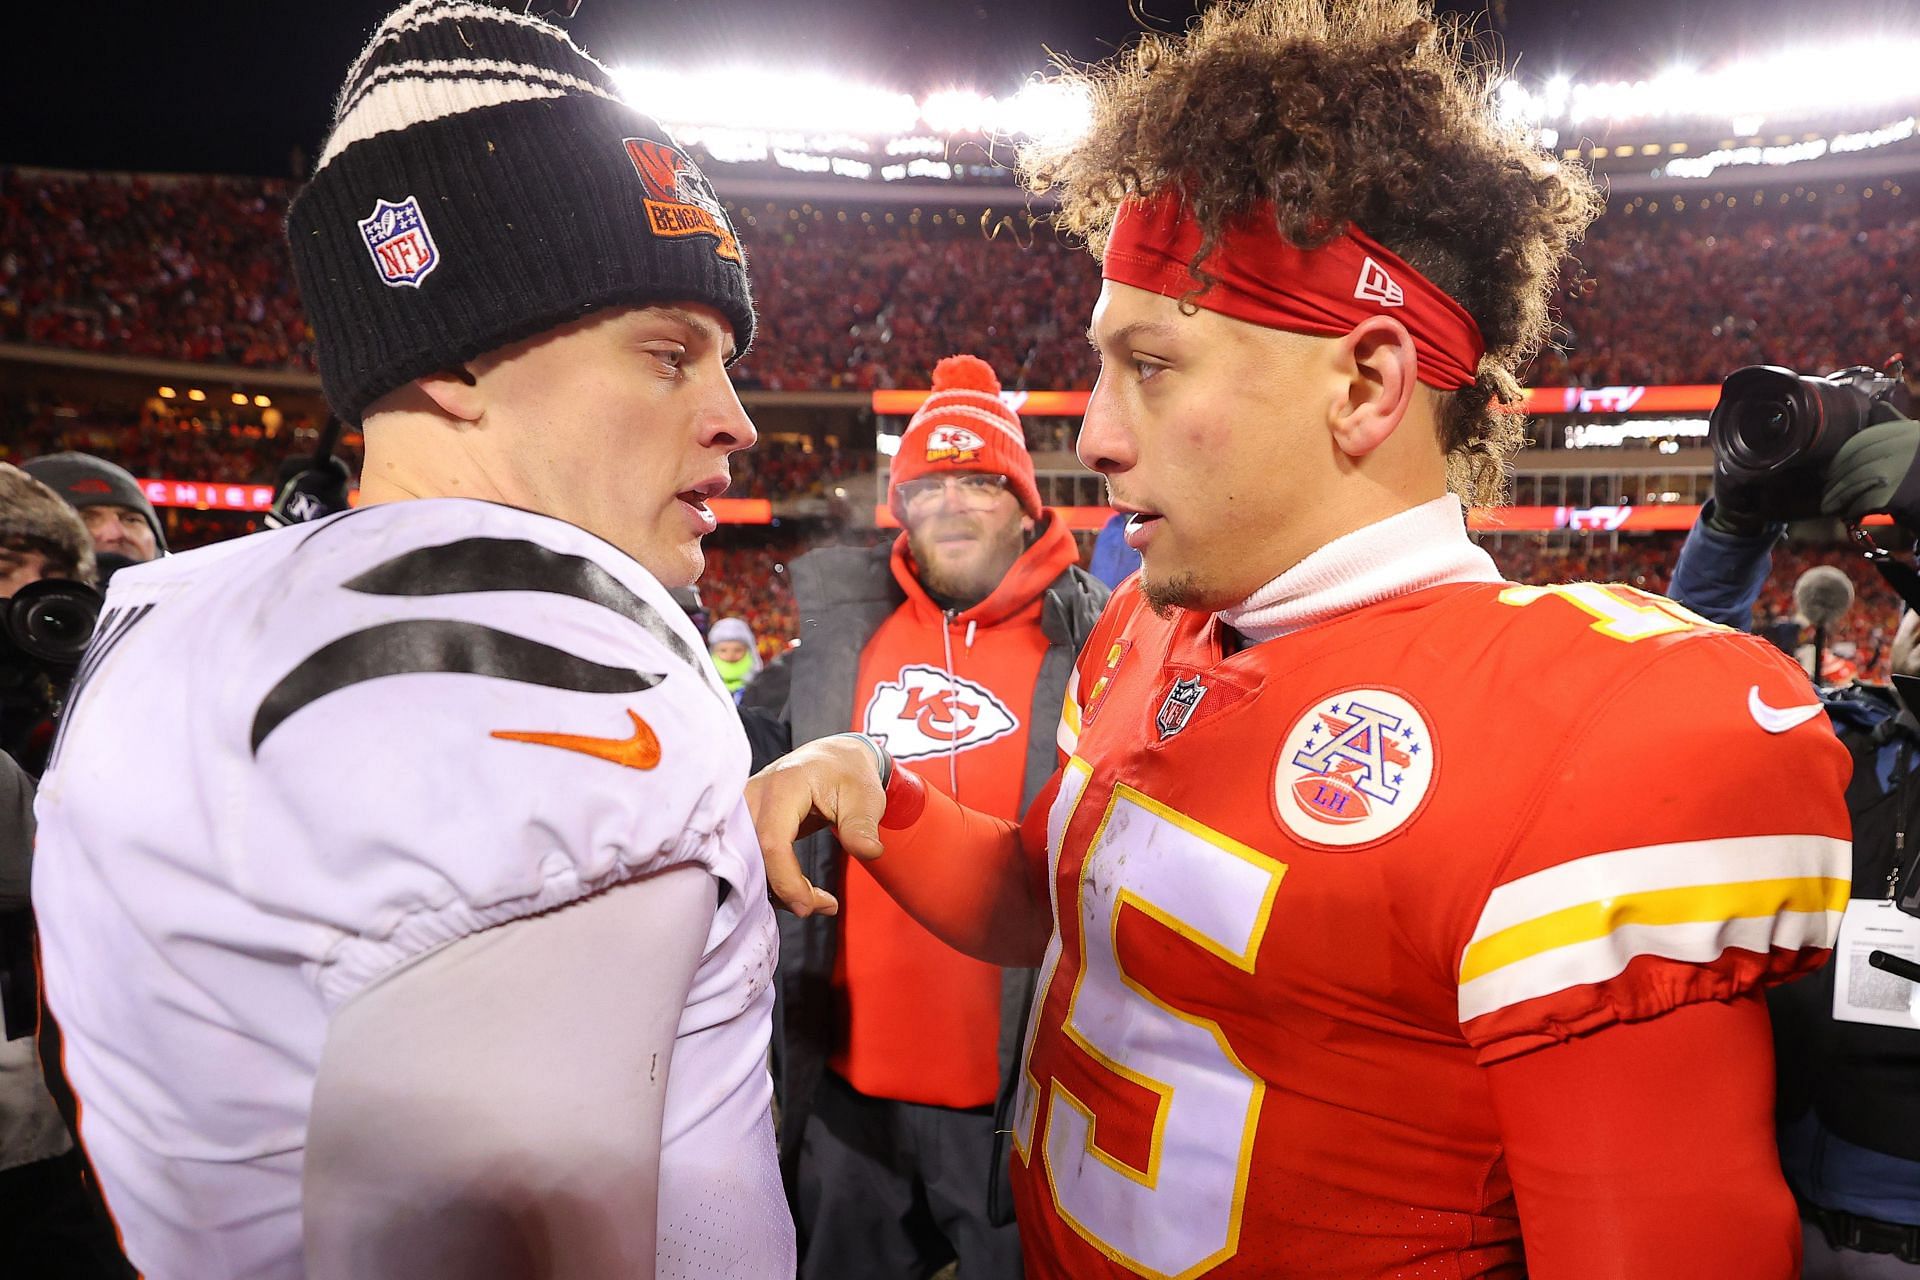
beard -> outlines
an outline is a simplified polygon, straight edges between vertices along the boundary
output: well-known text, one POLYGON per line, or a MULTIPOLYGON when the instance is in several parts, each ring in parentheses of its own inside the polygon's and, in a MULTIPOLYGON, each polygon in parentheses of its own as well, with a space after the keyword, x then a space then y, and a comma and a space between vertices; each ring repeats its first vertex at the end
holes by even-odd
POLYGON ((981 540, 980 548, 969 564, 948 566, 936 560, 936 539, 930 528, 909 531, 909 544, 918 567, 920 582, 930 595, 947 606, 960 609, 972 608, 993 593, 1025 548, 1026 537, 1017 517, 996 531, 986 521, 968 518, 943 524, 942 532, 965 532, 981 540))
POLYGON ((1162 620, 1168 619, 1176 608, 1190 609, 1203 606, 1205 602, 1203 590, 1197 576, 1190 572, 1175 575, 1164 581, 1156 581, 1143 572, 1140 581, 1141 594, 1149 609, 1162 620))

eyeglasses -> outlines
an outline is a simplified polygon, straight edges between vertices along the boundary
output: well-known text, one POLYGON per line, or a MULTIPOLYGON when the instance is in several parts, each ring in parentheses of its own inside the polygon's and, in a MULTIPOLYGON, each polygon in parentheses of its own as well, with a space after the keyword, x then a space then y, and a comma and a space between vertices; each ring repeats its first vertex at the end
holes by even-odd
POLYGON ((1010 485, 1007 476, 993 473, 957 473, 902 482, 895 488, 906 508, 925 507, 940 499, 950 484, 953 488, 962 507, 982 509, 992 506, 1010 485))

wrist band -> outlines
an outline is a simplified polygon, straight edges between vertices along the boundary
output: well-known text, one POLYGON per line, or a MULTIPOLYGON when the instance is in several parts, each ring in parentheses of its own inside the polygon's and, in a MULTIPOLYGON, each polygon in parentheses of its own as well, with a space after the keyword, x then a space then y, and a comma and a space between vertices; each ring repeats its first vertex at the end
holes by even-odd
POLYGON ((873 753, 883 791, 890 785, 893 774, 893 762, 890 756, 880 744, 867 734, 859 732, 848 732, 838 736, 848 736, 858 739, 873 753))

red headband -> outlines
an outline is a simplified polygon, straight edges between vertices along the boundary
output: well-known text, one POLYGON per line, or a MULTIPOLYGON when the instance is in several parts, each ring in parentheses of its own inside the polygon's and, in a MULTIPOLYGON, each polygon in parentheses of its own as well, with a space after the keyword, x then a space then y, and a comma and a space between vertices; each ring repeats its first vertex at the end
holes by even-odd
MULTIPOLYGON (((1271 205, 1265 202, 1252 214, 1229 225, 1203 267, 1217 282, 1192 299, 1198 306, 1251 323, 1296 332, 1340 337, 1371 316, 1390 313, 1405 325, 1415 342, 1418 380, 1441 391, 1471 386, 1486 345, 1473 319, 1456 301, 1356 226, 1319 249, 1303 250, 1286 241, 1278 230, 1271 205)), ((1172 297, 1185 297, 1198 287, 1189 265, 1202 244, 1199 222, 1188 215, 1177 190, 1143 200, 1131 197, 1122 204, 1109 237, 1101 272, 1106 279, 1172 297)))

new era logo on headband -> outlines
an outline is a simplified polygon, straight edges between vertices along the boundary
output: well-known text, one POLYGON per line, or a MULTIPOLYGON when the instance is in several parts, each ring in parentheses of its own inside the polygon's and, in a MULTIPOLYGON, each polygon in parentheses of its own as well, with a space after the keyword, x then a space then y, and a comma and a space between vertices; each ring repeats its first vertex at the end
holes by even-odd
POLYGON ((383 283, 390 287, 419 287, 421 282, 439 264, 440 258, 417 200, 410 196, 397 203, 378 199, 373 213, 358 222, 370 255, 383 283))
POLYGON ((1399 307, 1405 304, 1404 291, 1377 262, 1369 256, 1364 259, 1360 276, 1354 291, 1354 298, 1375 302, 1385 307, 1399 307))

